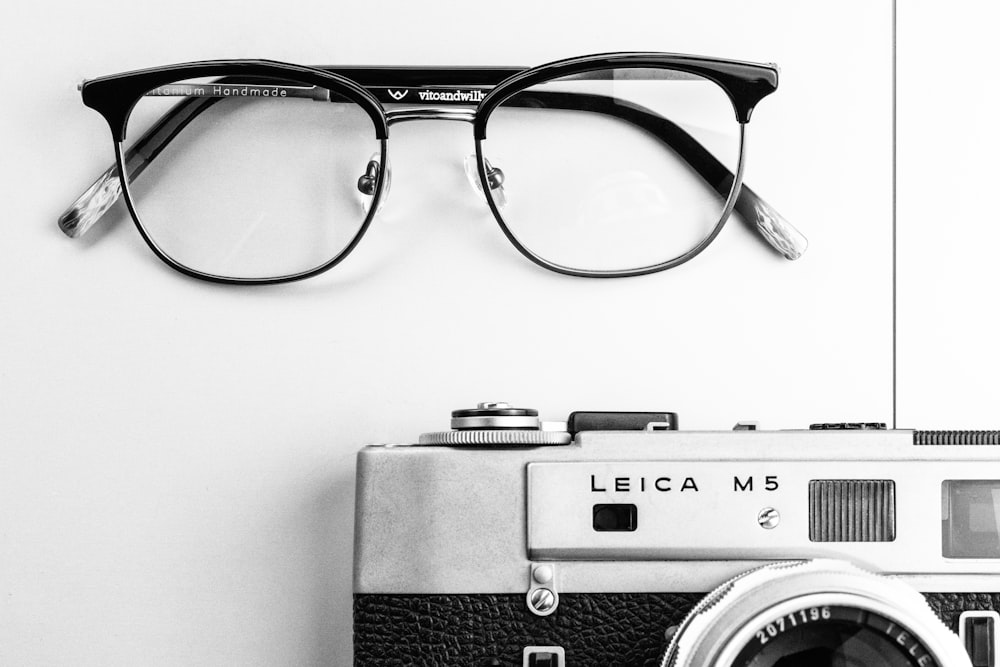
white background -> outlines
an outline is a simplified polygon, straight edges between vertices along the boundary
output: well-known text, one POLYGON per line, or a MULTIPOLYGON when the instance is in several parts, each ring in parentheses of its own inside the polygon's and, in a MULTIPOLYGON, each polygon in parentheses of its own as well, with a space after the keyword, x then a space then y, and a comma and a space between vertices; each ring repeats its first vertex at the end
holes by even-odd
MULTIPOLYGON (((179 1, 153 8, 131 1, 101 0, 88 3, 34 2, 0 25, 4 218, 0 268, 0 665, 349 665, 354 452, 365 442, 413 440, 419 432, 444 427, 449 410, 483 400, 509 400, 561 419, 572 409, 666 409, 680 412, 682 428, 727 428, 741 418, 784 429, 820 421, 893 420, 892 8, 887 0, 832 3, 769 2, 493 3, 474 10, 468 4, 287 2, 257 11, 244 3, 179 1), (466 124, 414 123, 394 127, 390 143, 394 174, 391 202, 351 257, 328 274, 291 286, 250 289, 208 285, 171 272, 145 247, 121 206, 84 240, 68 240, 55 227, 56 216, 112 161, 111 142, 104 120, 81 104, 75 84, 83 78, 165 63, 224 57, 264 57, 308 64, 535 65, 562 57, 615 50, 659 50, 778 62, 783 71, 779 91, 760 105, 750 126, 747 181, 811 239, 811 250, 796 264, 770 253, 734 220, 707 252, 678 270, 616 282, 567 278, 539 269, 515 252, 465 182, 461 161, 473 146, 466 124)), ((987 45, 998 16, 967 0, 943 10, 927 2, 908 2, 899 15, 898 424, 921 427, 986 427, 996 422, 995 247, 1000 238, 993 206, 994 110, 987 45)))

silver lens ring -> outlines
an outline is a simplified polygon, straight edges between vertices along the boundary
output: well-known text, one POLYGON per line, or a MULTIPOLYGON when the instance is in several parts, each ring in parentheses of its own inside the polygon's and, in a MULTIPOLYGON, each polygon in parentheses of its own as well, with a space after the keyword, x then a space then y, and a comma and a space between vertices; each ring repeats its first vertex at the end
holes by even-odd
POLYGON ((772 564, 746 573, 720 586, 694 608, 672 639, 660 667, 738 667, 781 664, 854 664, 926 667, 970 667, 970 661, 957 636, 939 620, 920 593, 900 582, 871 574, 839 560, 815 560, 772 564), (818 645, 833 633, 853 637, 851 650, 874 656, 875 661, 845 657, 847 651, 818 645), (837 661, 821 662, 817 654, 837 655, 837 661))

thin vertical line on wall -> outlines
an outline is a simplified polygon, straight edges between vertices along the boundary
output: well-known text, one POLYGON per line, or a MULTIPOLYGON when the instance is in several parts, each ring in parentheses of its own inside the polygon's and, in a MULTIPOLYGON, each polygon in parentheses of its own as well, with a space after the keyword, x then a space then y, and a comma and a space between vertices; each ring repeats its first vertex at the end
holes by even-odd
POLYGON ((891 222, 892 248, 891 268, 892 272, 892 348, 891 352, 892 398, 892 421, 891 428, 896 429, 897 407, 897 255, 897 102, 897 0, 892 0, 891 21, 891 31, 892 35, 891 46, 891 115, 892 184, 891 188, 892 204, 892 218, 891 222))

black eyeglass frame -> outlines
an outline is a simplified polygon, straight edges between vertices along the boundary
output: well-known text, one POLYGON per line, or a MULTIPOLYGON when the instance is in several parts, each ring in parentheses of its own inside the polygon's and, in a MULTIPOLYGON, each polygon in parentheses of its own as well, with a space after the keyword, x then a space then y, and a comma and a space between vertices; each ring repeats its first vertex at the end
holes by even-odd
MULTIPOLYGON (((172 116, 181 113, 175 105, 127 151, 123 147, 129 115, 137 103, 152 89, 187 79, 218 77, 244 82, 259 77, 315 86, 359 105, 373 122, 382 165, 386 165, 388 131, 391 123, 425 117, 445 118, 472 122, 476 149, 477 172, 488 204, 504 235, 524 256, 540 266, 559 273, 584 277, 622 277, 643 275, 675 267, 697 256, 718 236, 734 208, 790 260, 796 258, 804 248, 785 249, 761 228, 761 217, 775 216, 780 223, 788 225, 775 211, 741 182, 745 155, 745 128, 758 101, 776 90, 778 79, 777 66, 686 55, 657 53, 612 53, 571 58, 532 68, 473 68, 310 67, 265 60, 230 60, 194 62, 117 74, 83 82, 81 86, 83 102, 103 115, 113 135, 118 179, 129 211, 144 241, 162 261, 183 274, 209 281, 230 284, 273 284, 300 280, 325 272, 343 260, 360 242, 378 210, 386 181, 383 169, 377 174, 368 213, 352 240, 335 257, 316 267, 299 273, 269 278, 231 278, 190 269, 163 252, 143 227, 128 185, 200 110, 196 108, 172 127, 172 116), (617 68, 661 69, 701 76, 717 84, 729 96, 740 131, 740 150, 737 173, 733 174, 694 139, 672 122, 641 106, 607 97, 603 107, 589 108, 636 124, 676 150, 680 146, 690 154, 685 157, 706 180, 729 174, 714 186, 722 196, 724 186, 729 188, 722 216, 710 234, 692 250, 662 263, 624 270, 583 270, 552 263, 527 249, 507 226, 493 196, 481 146, 487 135, 489 117, 495 109, 532 86, 563 77, 617 68), (427 88, 440 87, 492 87, 471 111, 465 113, 420 115, 419 109, 409 113, 386 110, 382 102, 395 103, 391 88, 427 88)), ((59 226, 69 235, 76 236, 78 205, 62 215, 59 226)), ((542 93, 551 102, 566 94, 542 93)), ((595 104, 600 96, 573 94, 589 98, 595 104)), ((779 225, 773 236, 785 236, 779 225)))

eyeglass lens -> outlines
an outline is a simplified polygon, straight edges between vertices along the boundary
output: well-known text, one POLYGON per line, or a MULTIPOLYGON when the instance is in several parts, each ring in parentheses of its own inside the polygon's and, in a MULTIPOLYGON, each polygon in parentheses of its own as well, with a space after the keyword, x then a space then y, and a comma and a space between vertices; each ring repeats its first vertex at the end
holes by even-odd
POLYGON ((741 137, 733 106, 725 92, 712 81, 693 74, 650 68, 614 68, 567 76, 531 86, 504 101, 489 117, 482 147, 484 158, 504 173, 502 218, 512 234, 531 252, 551 263, 582 270, 625 270, 662 263, 685 254, 707 238, 720 221, 740 160, 741 137), (703 147, 725 168, 708 179, 696 169, 703 147))
POLYGON ((205 79, 180 81, 156 88, 140 98, 127 121, 125 149, 167 112, 178 132, 129 188, 140 225, 159 250, 176 262, 196 272, 233 278, 262 279, 292 275, 315 269, 339 255, 357 235, 367 216, 365 197, 359 190, 359 180, 371 173, 370 162, 381 154, 373 122, 360 106, 343 98, 331 100, 331 92, 291 81, 255 77, 251 79, 205 79))

